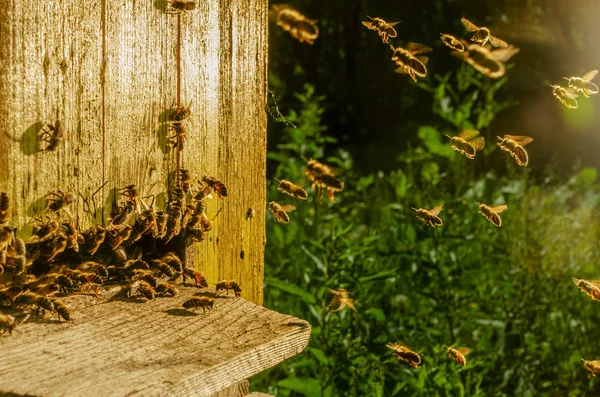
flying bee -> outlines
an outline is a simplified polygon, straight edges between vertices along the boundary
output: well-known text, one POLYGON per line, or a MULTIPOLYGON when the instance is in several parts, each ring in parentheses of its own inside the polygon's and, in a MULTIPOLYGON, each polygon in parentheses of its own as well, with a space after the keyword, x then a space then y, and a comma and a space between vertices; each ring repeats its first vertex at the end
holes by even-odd
POLYGON ((52 302, 55 310, 58 316, 58 321, 60 322, 61 317, 66 321, 71 321, 71 317, 72 313, 71 309, 63 302, 55 298, 52 302))
POLYGON ((278 188, 282 192, 291 196, 297 199, 306 200, 308 196, 307 192, 300 186, 286 180, 282 180, 274 179, 279 183, 278 188))
POLYGON ((463 154, 470 159, 474 159, 477 152, 481 150, 485 147, 485 141, 484 137, 476 137, 479 135, 479 131, 473 130, 462 130, 458 135, 453 137, 446 134, 447 137, 451 139, 450 144, 453 149, 463 154))
POLYGON ((301 42, 305 42, 312 45, 319 35, 319 30, 317 26, 318 21, 309 19, 294 9, 293 9, 286 5, 273 5, 272 7, 276 15, 276 23, 285 31, 289 32, 291 36, 301 42))
POLYGON ((476 203, 479 207, 480 214, 487 218, 491 223, 500 228, 502 223, 499 214, 503 212, 508 209, 508 205, 502 205, 491 207, 485 204, 476 203))
POLYGON ((382 38, 382 43, 388 43, 389 38, 393 38, 397 37, 397 32, 393 27, 400 23, 400 21, 396 22, 388 23, 382 19, 378 17, 374 18, 367 16, 371 21, 362 21, 362 24, 370 30, 377 31, 379 36, 382 38))
POLYGON ((157 286, 155 290, 158 295, 168 295, 172 297, 174 297, 178 295, 178 290, 172 285, 166 282, 162 282, 157 285, 157 286))
POLYGON ((560 102, 564 104, 567 108, 574 109, 578 108, 578 103, 577 99, 578 95, 573 88, 566 88, 559 85, 550 85, 553 89, 552 93, 560 102))
POLYGON ((183 303, 183 308, 188 309, 193 308, 193 312, 194 311, 201 306, 205 314, 207 307, 210 310, 214 308, 215 299, 203 296, 201 297, 192 297, 188 300, 183 303))
POLYGON ((486 47, 475 44, 470 45, 464 41, 463 44, 466 48, 463 52, 453 51, 451 54, 468 63, 479 72, 487 77, 496 79, 505 75, 506 71, 505 63, 513 56, 521 50, 511 45, 505 48, 490 50, 486 47))
POLYGON ((191 186, 192 180, 190 172, 188 169, 180 168, 177 177, 180 186, 186 195, 189 191, 191 186))
POLYGON ((398 359, 406 362, 414 368, 418 369, 422 363, 422 360, 420 356, 420 352, 418 353, 411 350, 407 347, 402 344, 394 343, 386 343, 386 347, 392 350, 393 355, 398 359))
POLYGON ((46 147, 43 150, 48 152, 56 150, 64 135, 64 129, 61 121, 57 119, 54 125, 48 124, 45 128, 41 130, 38 136, 39 140, 47 143, 46 147))
POLYGON ((196 9, 196 2, 192 1, 176 0, 166 2, 170 5, 171 9, 166 11, 166 13, 171 14, 179 14, 183 12, 184 13, 196 9))
POLYGON ((331 301, 327 307, 331 310, 327 313, 330 314, 342 311, 344 308, 349 307, 351 310, 356 311, 354 304, 354 300, 349 297, 349 293, 345 289, 333 290, 328 288, 327 292, 334 295, 331 301))
POLYGON ((195 282, 196 285, 204 288, 208 287, 208 283, 205 277, 199 272, 191 268, 186 268, 184 271, 184 280, 187 276, 188 277, 192 278, 195 282))
POLYGON ((568 81, 569 88, 575 89, 579 93, 583 94, 587 98, 599 92, 599 89, 597 85, 591 82, 598 72, 598 70, 594 70, 587 73, 581 77, 574 77, 568 78, 564 77, 564 79, 568 81))
POLYGON ((585 292, 592 300, 600 301, 600 280, 590 281, 582 279, 578 279, 573 277, 573 281, 581 292, 585 292))
POLYGON ((8 221, 9 209, 9 202, 10 204, 9 196, 4 192, 0 192, 0 226, 8 221))
POLYGON ((456 361, 463 366, 466 366, 466 360, 465 356, 469 354, 471 349, 467 348, 463 347, 464 348, 455 349, 450 347, 444 346, 447 349, 448 353, 448 357, 452 358, 456 361))
POLYGON ((416 213, 416 217, 426 223, 432 227, 443 226, 443 221, 438 217, 439 213, 443 210, 443 205, 439 205, 434 208, 430 210, 419 208, 421 209, 412 208, 416 213))
POLYGON ((104 242, 106 235, 106 229, 103 227, 98 225, 88 229, 83 233, 83 237, 85 242, 83 246, 83 251, 90 255, 94 255, 100 246, 104 242))
POLYGON ((461 22, 468 32, 474 32, 474 36, 470 40, 483 46, 489 41, 494 47, 498 47, 503 48, 509 46, 506 42, 491 35, 491 33, 489 29, 485 27, 478 27, 468 20, 465 17, 461 18, 461 22))
POLYGON ((181 152, 184 148, 185 143, 187 139, 187 130, 181 121, 177 121, 169 125, 168 129, 172 131, 173 135, 169 136, 168 139, 172 147, 177 149, 181 152))
POLYGON ((433 51, 431 48, 421 44, 409 42, 405 48, 399 47, 395 48, 391 44, 390 47, 393 52, 392 59, 398 67, 395 71, 396 73, 407 74, 416 82, 417 80, 416 76, 424 78, 427 74, 426 64, 428 63, 428 57, 420 55, 433 51))
POLYGON ((202 179, 203 184, 204 183, 215 191, 220 198, 225 197, 228 195, 228 191, 226 185, 222 182, 209 175, 204 175, 202 179))
POLYGON ((497 135, 497 138, 500 142, 497 143, 501 150, 509 152, 510 154, 516 161, 519 166, 527 166, 529 161, 527 152, 524 148, 524 146, 532 142, 533 142, 533 138, 526 136, 520 136, 504 135, 503 139, 497 135))
POLYGON ((591 377, 596 377, 596 374, 600 374, 600 360, 586 360, 582 359, 585 369, 589 371, 588 378, 589 379, 591 379, 591 377))
POLYGON ((222 281, 216 284, 216 291, 226 290, 228 296, 229 289, 233 290, 236 297, 240 297, 241 295, 242 290, 240 285, 235 281, 222 281))
POLYGON ((462 42, 451 35, 442 33, 441 36, 441 40, 446 46, 451 48, 453 50, 458 52, 462 52, 465 51, 465 46, 462 42))
POLYGON ((309 180, 311 180, 319 176, 327 174, 330 175, 335 175, 337 172, 337 170, 325 164, 313 159, 307 160, 307 165, 304 173, 308 176, 309 180))
POLYGON ((124 225, 112 225, 106 228, 106 234, 105 241, 107 244, 113 251, 117 249, 122 243, 130 238, 133 229, 131 225, 126 224, 124 225))
POLYGON ((296 209, 296 207, 292 205, 281 205, 275 202, 269 202, 268 206, 270 210, 276 218, 278 222, 283 223, 289 223, 290 221, 288 213, 296 209))
POLYGON ((74 194, 69 192, 65 193, 59 190, 48 193, 50 194, 47 194, 55 197, 48 198, 48 203, 46 211, 51 211, 56 213, 62 209, 68 213, 67 207, 71 205, 75 201, 76 197, 74 194))

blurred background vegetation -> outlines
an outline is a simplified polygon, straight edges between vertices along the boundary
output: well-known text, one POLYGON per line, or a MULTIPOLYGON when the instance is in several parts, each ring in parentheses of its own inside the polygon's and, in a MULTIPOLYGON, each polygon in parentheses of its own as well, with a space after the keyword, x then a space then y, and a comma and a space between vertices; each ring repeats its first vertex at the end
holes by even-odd
POLYGON ((270 88, 283 117, 269 121, 268 199, 297 206, 288 225, 279 224, 269 214, 265 266, 265 306, 308 320, 314 326, 308 351, 252 379, 252 387, 280 396, 591 396, 600 394, 599 380, 589 379, 580 359, 600 360, 600 305, 579 292, 570 278, 600 279, 600 186, 597 181, 600 141, 597 125, 599 98, 581 99, 578 110, 565 109, 552 95, 548 83, 563 84, 563 76, 581 75, 600 66, 595 40, 599 35, 600 1, 468 0, 303 0, 289 3, 309 18, 318 19, 321 32, 313 46, 298 42, 270 22, 270 88), (450 55, 439 39, 440 32, 470 38, 460 23, 461 15, 494 31, 495 35, 520 48, 504 78, 492 81, 450 55), (398 37, 389 42, 396 46, 412 41, 432 46, 428 77, 414 84, 407 75, 395 74, 389 47, 360 23, 368 15, 402 23, 397 26, 398 37), (287 179, 308 187, 303 168, 310 157, 341 169, 346 186, 333 203, 317 204, 313 190, 307 202, 299 202, 278 192, 273 178, 287 179), (471 161, 451 149, 444 134, 454 135, 464 128, 479 129, 488 146, 471 161), (495 145, 497 134, 531 135, 535 140, 529 147, 530 166, 521 168, 495 145), (327 315, 327 287, 349 289, 358 309, 327 315), (413 350, 422 351, 423 366, 417 370, 394 358, 384 343, 404 340, 413 350), (443 202, 444 227, 433 229, 416 219, 411 207, 431 208, 443 202), (475 201, 509 206, 498 229, 478 213, 475 201), (448 358, 443 345, 472 348, 465 368, 448 358))

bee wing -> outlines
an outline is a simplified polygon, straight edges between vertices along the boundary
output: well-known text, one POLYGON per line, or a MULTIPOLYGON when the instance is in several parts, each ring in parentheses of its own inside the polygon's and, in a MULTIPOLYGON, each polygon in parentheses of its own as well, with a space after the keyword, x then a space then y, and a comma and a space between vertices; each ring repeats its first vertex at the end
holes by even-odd
POLYGON ((511 46, 506 47, 497 49, 491 52, 492 57, 496 60, 502 62, 507 62, 513 56, 519 52, 520 52, 520 49, 515 47, 511 45, 511 46))
POLYGON ((505 205, 493 206, 495 207, 490 207, 491 210, 496 213, 499 214, 507 210, 508 208, 508 206, 504 204, 505 205))
POLYGON ((425 65, 427 65, 429 58, 426 56, 417 56, 416 58, 420 61, 425 65))
POLYGON ((356 311, 355 305, 353 304, 354 300, 350 298, 345 298, 344 301, 345 303, 351 310, 356 311))
POLYGON ((598 71, 599 70, 593 70, 585 74, 582 78, 582 80, 587 81, 591 81, 597 75, 598 71))
POLYGON ((422 54, 427 53, 433 51, 432 48, 429 47, 422 44, 411 42, 409 42, 406 47, 406 49, 414 54, 422 54))
POLYGON ((291 212, 295 210, 297 208, 293 205, 287 204, 288 205, 283 205, 282 204, 281 209, 287 213, 287 212, 291 212))
POLYGON ((389 23, 387 24, 391 27, 393 27, 400 23, 402 21, 398 21, 396 22, 389 23))
POLYGON ((441 204, 428 211, 430 215, 437 216, 443 209, 443 204, 441 204))
POLYGON ((468 141, 474 138, 478 135, 479 135, 479 131, 475 130, 462 130, 458 135, 458 137, 468 141))
POLYGON ((362 24, 368 28, 371 28, 372 24, 372 21, 362 21, 362 24))
POLYGON ((600 286, 600 280, 592 280, 591 283, 596 286, 600 286))
POLYGON ((462 25, 466 28, 467 31, 472 32, 478 31, 480 29, 476 25, 471 22, 464 17, 462 17, 461 20, 462 25))
POLYGON ((518 136, 506 135, 503 137, 511 139, 518 143, 519 145, 524 146, 534 141, 534 139, 530 137, 526 136, 518 136))
POLYGON ((457 349, 458 352, 464 355, 468 355, 471 351, 470 349, 466 347, 462 347, 462 348, 457 349))
POLYGON ((338 291, 336 291, 332 289, 328 288, 327 291, 329 294, 338 295, 338 291))
POLYGON ((475 150, 475 151, 479 151, 483 149, 485 146, 485 138, 483 137, 477 137, 469 142, 471 145, 475 150))
POLYGON ((504 41, 496 37, 490 35, 489 38, 490 43, 495 47, 504 48, 508 47, 508 44, 504 41))
POLYGON ((408 74, 410 69, 404 66, 401 66, 395 69, 395 73, 404 74, 408 74))

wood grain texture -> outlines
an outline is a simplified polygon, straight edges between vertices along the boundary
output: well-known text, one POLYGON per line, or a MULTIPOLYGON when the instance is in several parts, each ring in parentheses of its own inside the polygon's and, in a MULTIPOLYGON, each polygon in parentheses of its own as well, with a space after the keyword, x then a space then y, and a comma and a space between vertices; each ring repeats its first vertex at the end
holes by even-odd
POLYGON ((218 392, 211 395, 210 397, 244 397, 248 395, 249 391, 249 383, 246 379, 245 381, 239 382, 238 384, 234 384, 218 392))
POLYGON ((258 392, 255 392, 248 394, 247 397, 273 397, 275 396, 263 393, 258 392))
MULTIPOLYGON (((177 99, 177 15, 164 13, 170 6, 163 0, 86 1, 64 0, 45 2, 30 0, 2 0, 0 16, 0 190, 9 193, 12 205, 11 224, 19 227, 19 235, 27 237, 31 229, 32 217, 41 213, 45 206, 44 195, 56 188, 79 195, 73 209, 82 230, 94 223, 107 222, 117 189, 129 184, 137 184, 143 196, 155 195, 158 208, 163 209, 176 165, 175 151, 168 146, 164 113, 177 99), (65 124, 65 138, 54 152, 41 152, 36 133, 58 118, 65 124), (96 196, 93 206, 90 197, 107 180, 107 184, 96 196)), ((261 305, 265 238, 266 99, 267 69, 267 21, 268 5, 266 0, 205 0, 197 3, 197 9, 180 15, 181 104, 191 106, 192 114, 185 124, 188 130, 188 139, 180 161, 196 178, 208 173, 228 184, 229 198, 210 200, 207 211, 211 218, 222 208, 207 239, 193 247, 194 265, 213 283, 223 279, 236 279, 243 285, 243 297, 261 305), (254 219, 245 219, 249 207, 257 211, 254 219)))
POLYGON ((210 396, 301 352, 308 345, 311 326, 305 321, 271 311, 240 298, 218 294, 211 288, 201 290, 191 287, 182 287, 177 298, 158 298, 149 302, 125 300, 100 301, 90 297, 68 297, 63 300, 73 307, 73 322, 59 323, 53 319, 24 323, 15 330, 12 336, 0 337, 0 350, 5 359, 0 367, 0 392, 44 396, 210 396), (181 304, 195 293, 216 298, 215 309, 209 313, 185 311, 181 304), (27 381, 23 381, 25 372, 27 381))

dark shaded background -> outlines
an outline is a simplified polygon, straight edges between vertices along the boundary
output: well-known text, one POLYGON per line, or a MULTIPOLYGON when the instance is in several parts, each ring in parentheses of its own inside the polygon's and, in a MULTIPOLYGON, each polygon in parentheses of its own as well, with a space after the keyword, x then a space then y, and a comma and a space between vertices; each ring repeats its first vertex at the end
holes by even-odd
MULTIPOLYGON (((440 41, 439 34, 443 32, 467 39, 470 35, 459 22, 463 15, 480 26, 488 26, 495 35, 520 48, 521 52, 513 58, 514 68, 508 71, 509 80, 500 92, 500 97, 518 100, 519 104, 500 113, 487 132, 488 136, 508 134, 532 136, 536 141, 528 147, 534 175, 540 175, 550 161, 556 169, 569 173, 576 162, 584 166, 600 167, 600 135, 597 131, 598 98, 580 98, 578 109, 568 110, 553 95, 548 83, 565 84, 563 77, 580 76, 600 65, 597 40, 599 36, 600 1, 588 0, 408 0, 400 1, 378 0, 307 0, 288 3, 309 17, 319 20, 320 36, 312 46, 297 41, 271 22, 269 50, 270 88, 276 95, 282 113, 295 104, 294 92, 301 92, 305 83, 314 84, 318 94, 326 96, 326 110, 322 124, 329 126, 328 134, 337 137, 342 145, 354 154, 357 169, 366 172, 392 169, 398 165, 396 157, 408 145, 417 141, 416 131, 420 125, 433 125, 441 129, 453 128, 432 112, 432 95, 411 81, 408 76, 394 73, 395 66, 390 59, 391 51, 374 32, 367 29, 359 22, 368 16, 381 17, 389 21, 403 21, 397 26, 398 36, 389 43, 398 46, 410 41, 426 44, 435 50, 430 54, 429 76, 421 81, 431 87, 437 85, 436 77, 458 68, 460 63, 440 41)), ((276 147, 282 125, 271 120, 269 142, 270 149, 276 147)), ((492 165, 500 167, 505 159, 496 155, 492 165)))

